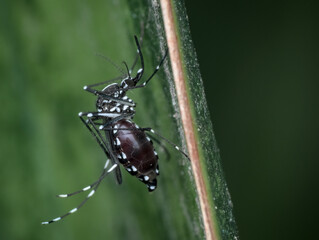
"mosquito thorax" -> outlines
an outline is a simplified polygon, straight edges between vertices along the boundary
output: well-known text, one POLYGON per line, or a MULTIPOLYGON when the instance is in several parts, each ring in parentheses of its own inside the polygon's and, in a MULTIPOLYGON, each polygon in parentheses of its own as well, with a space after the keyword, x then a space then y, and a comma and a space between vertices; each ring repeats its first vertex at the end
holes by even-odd
POLYGON ((96 102, 96 108, 98 112, 115 113, 124 113, 128 114, 131 113, 135 113, 134 107, 136 106, 136 105, 132 99, 128 98, 127 94, 126 96, 126 91, 123 87, 116 83, 114 83, 105 87, 102 91, 106 95, 99 95, 96 102))

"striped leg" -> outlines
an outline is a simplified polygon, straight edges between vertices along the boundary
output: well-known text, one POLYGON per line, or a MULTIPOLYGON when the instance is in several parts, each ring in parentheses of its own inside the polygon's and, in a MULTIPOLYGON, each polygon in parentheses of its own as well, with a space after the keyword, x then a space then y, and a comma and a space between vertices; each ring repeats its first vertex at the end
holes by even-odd
POLYGON ((91 184, 87 186, 82 189, 71 193, 65 194, 61 194, 57 195, 57 197, 64 198, 66 198, 83 192, 87 191, 91 189, 95 186, 104 178, 107 171, 106 170, 107 167, 109 163, 109 160, 107 160, 105 164, 104 168, 99 178, 98 179, 98 180, 91 184))
MULTIPOLYGON (((140 25, 141 29, 140 38, 139 40, 140 46, 141 48, 143 44, 144 30, 144 24, 142 21, 140 25)), ((130 75, 131 74, 135 67, 138 61, 139 57, 139 52, 137 52, 137 54, 133 63, 129 71, 130 75)))
MULTIPOLYGON (((93 188, 87 196, 77 207, 70 210, 70 211, 63 215, 59 217, 53 219, 49 221, 42 222, 44 225, 59 221, 69 215, 76 212, 77 211, 88 201, 88 199, 92 197, 97 190, 99 185, 106 175, 114 170, 119 165, 115 164, 110 168, 106 171, 106 168, 108 164, 108 160, 105 165, 105 167, 102 174, 99 179, 95 184, 93 188)), ((89 186, 86 188, 90 189, 89 186)))
POLYGON ((169 140, 153 130, 152 128, 140 128, 141 130, 150 132, 155 135, 159 137, 171 145, 182 154, 189 160, 190 160, 189 156, 183 151, 175 144, 169 140))
MULTIPOLYGON (((97 141, 104 152, 109 159, 111 159, 111 163, 114 164, 114 163, 118 163, 118 161, 111 148, 109 144, 105 141, 100 132, 97 128, 95 123, 94 122, 90 117, 93 117, 93 113, 83 114, 85 113, 79 113, 80 118, 81 120, 91 133, 97 141), (82 115, 85 116, 85 114, 88 118, 86 122, 82 116, 82 115), (88 114, 92 114, 92 116, 90 115, 88 114), (93 129, 91 127, 92 125, 93 129)), ((120 184, 122 183, 122 178, 120 168, 117 168, 115 172, 116 178, 117 183, 120 184)))
MULTIPOLYGON (((168 50, 167 48, 164 56, 161 60, 159 64, 155 69, 154 71, 147 80, 143 83, 139 85, 132 87, 128 88, 128 90, 131 90, 132 89, 145 87, 147 84, 154 76, 158 71, 162 65, 167 56, 168 52, 168 50)), ((137 81, 138 82, 141 78, 141 76, 140 76, 137 81)), ((141 72, 143 68, 141 68, 138 72, 138 74, 140 70, 141 72)))

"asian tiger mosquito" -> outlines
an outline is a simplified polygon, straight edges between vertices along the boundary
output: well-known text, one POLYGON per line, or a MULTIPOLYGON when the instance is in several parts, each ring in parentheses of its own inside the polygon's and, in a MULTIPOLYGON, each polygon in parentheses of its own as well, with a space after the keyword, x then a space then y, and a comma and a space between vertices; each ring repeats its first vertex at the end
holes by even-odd
POLYGON ((169 53, 167 48, 164 56, 154 71, 142 84, 138 84, 143 77, 144 69, 144 61, 143 56, 138 38, 134 36, 141 67, 137 72, 135 77, 131 77, 131 72, 125 63, 127 74, 122 80, 120 84, 116 83, 109 84, 101 90, 96 90, 94 87, 105 84, 110 81, 84 86, 83 89, 97 96, 96 107, 97 112, 79 112, 80 119, 94 137, 106 155, 107 159, 101 174, 96 181, 80 190, 67 194, 56 195, 61 198, 66 198, 86 191, 91 190, 85 199, 79 205, 63 215, 48 221, 42 222, 42 224, 48 224, 56 222, 77 211, 94 195, 101 182, 110 172, 115 171, 118 183, 122 182, 121 172, 119 166, 120 164, 132 175, 136 177, 145 184, 150 192, 155 190, 157 186, 157 177, 159 174, 158 159, 158 155, 154 149, 151 139, 144 132, 149 132, 159 137, 171 145, 189 159, 189 157, 176 145, 150 128, 140 128, 131 120, 135 114, 135 102, 125 94, 130 90, 145 87, 158 71, 169 53), (109 163, 112 164, 108 169, 109 163))

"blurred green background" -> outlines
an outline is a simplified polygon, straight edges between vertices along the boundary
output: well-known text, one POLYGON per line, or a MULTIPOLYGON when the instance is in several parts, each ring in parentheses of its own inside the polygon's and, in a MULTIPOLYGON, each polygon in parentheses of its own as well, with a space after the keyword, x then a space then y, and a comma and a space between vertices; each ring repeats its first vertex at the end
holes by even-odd
POLYGON ((319 59, 318 42, 319 8, 318 1, 195 1, 187 0, 186 4, 194 43, 197 52, 217 142, 221 152, 222 163, 234 206, 234 212, 241 239, 317 239, 318 217, 319 121, 319 59))
MULTIPOLYGON (((12 1, 0 0, 0 70, 1 128, 0 147, 1 161, 0 180, 2 184, 0 203, 0 239, 128 239, 152 239, 201 239, 202 233, 199 227, 191 226, 195 219, 174 195, 166 185, 183 186, 182 180, 172 177, 174 173, 162 171, 161 184, 155 199, 140 187, 140 183, 124 175, 125 184, 119 188, 113 181, 104 181, 98 195, 81 212, 60 224, 43 227, 40 222, 57 216, 74 207, 82 198, 63 200, 54 198, 54 194, 76 190, 94 180, 104 162, 104 155, 77 117, 77 112, 91 110, 94 105, 94 98, 82 90, 83 85, 119 75, 117 71, 106 62, 94 56, 95 52, 103 53, 116 62, 134 58, 135 48, 132 36, 140 31, 118 13, 128 14, 128 7, 121 1, 12 1), (179 207, 186 222, 179 223, 169 215, 169 206, 179 207), (143 207, 151 209, 143 223, 136 224, 134 214, 144 213, 143 207), (174 201, 173 205, 157 206, 165 200, 174 201), (153 225, 147 220, 151 218, 156 219, 153 225), (140 209, 131 209, 138 202, 140 209), (191 234, 190 229, 198 231, 191 234)), ((317 2, 277 1, 223 1, 186 1, 194 44, 197 51, 214 128, 222 158, 222 163, 233 202, 236 219, 242 239, 303 239, 316 237, 318 201, 317 187, 318 155, 318 88, 318 6, 317 2)), ((137 120, 159 130, 170 139, 174 139, 176 126, 164 127, 161 123, 170 110, 161 115, 145 103, 151 114, 147 119, 137 116, 137 120)), ((158 59, 153 59, 155 52, 146 52, 147 61, 155 67, 158 59)), ((165 158, 165 151, 159 150, 160 154, 165 158)), ((136 92, 134 99, 141 97, 136 92)))
MULTIPOLYGON (((67 239, 147 239, 199 239, 203 237, 200 215, 188 160, 169 146, 155 144, 160 160, 160 176, 158 180, 158 189, 150 194, 143 183, 123 172, 123 186, 118 186, 112 176, 108 176, 92 199, 78 212, 62 221, 48 226, 42 226, 40 222, 50 220, 61 215, 77 206, 86 195, 75 196, 69 199, 57 199, 54 195, 75 191, 88 185, 98 178, 106 159, 105 155, 78 117, 78 113, 95 110, 96 97, 84 91, 82 86, 112 79, 120 75, 119 71, 102 58, 95 56, 96 52, 106 55, 122 68, 124 59, 130 66, 137 55, 133 36, 141 34, 141 22, 144 21, 143 51, 145 63, 145 76, 150 75, 164 55, 165 47, 159 45, 164 33, 157 21, 161 22, 154 14, 149 15, 154 9, 142 5, 142 1, 69 1, 57 0, 11 1, 1 1, 0 10, 0 77, 1 81, 0 96, 1 101, 0 148, 1 160, 0 177, 1 187, 0 210, 0 240, 67 239)), ((129 95, 137 104, 137 113, 134 119, 139 126, 153 128, 175 143, 181 146, 175 112, 171 104, 169 82, 173 80, 167 75, 169 63, 167 60, 147 89, 137 89, 129 95)))

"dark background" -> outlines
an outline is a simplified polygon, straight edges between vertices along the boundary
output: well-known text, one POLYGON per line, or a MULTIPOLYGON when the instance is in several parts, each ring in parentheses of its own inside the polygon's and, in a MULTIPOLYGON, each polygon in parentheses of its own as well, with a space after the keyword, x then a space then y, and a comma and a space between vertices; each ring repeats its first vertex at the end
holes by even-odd
POLYGON ((318 3, 309 1, 193 1, 187 0, 186 4, 194 43, 197 52, 216 138, 221 151, 222 163, 234 206, 234 211, 241 239, 310 239, 317 238, 318 212, 318 171, 319 147, 318 116, 319 98, 318 70, 319 58, 318 45, 319 41, 318 28, 319 20, 318 3))

